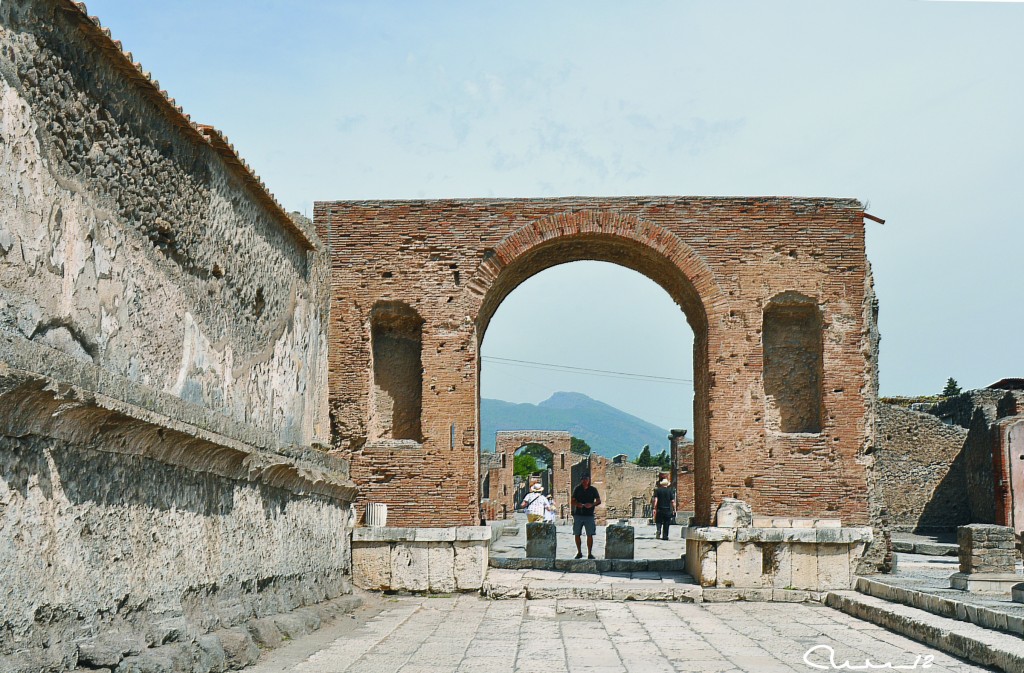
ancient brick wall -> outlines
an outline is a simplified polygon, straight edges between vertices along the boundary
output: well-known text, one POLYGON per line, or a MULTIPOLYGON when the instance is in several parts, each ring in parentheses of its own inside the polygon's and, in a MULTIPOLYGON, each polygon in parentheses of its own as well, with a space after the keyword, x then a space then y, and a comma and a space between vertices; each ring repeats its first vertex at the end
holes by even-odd
POLYGON ((931 415, 888 404, 880 404, 879 408, 874 468, 890 528, 896 531, 925 531, 950 530, 971 522, 968 501, 968 482, 963 451, 968 432, 957 425, 949 425, 931 415))
POLYGON ((996 516, 997 524, 1010 527, 1019 533, 1024 532, 1024 415, 1012 415, 1000 419, 994 424, 993 431, 994 447, 993 466, 998 476, 996 480, 996 516))
POLYGON ((0 6, 0 349, 0 669, 18 671, 113 668, 129 650, 139 654, 175 638, 175 664, 164 649, 147 663, 123 664, 121 670, 206 670, 196 640, 202 635, 349 591, 347 525, 355 491, 345 461, 312 446, 327 439, 326 329, 329 304, 327 256, 308 222, 288 216, 216 131, 192 124, 82 8, 66 0, 29 0, 0 6), (79 655, 93 645, 105 654, 99 662, 79 655))
POLYGON ((330 343, 332 443, 353 465, 353 477, 363 488, 363 497, 394 503, 402 523, 471 524, 477 516, 477 486, 479 346, 494 310, 521 281, 552 265, 585 259, 614 262, 643 273, 665 288, 685 312, 695 334, 695 482, 697 521, 706 523, 721 497, 740 497, 762 514, 838 517, 850 525, 868 523, 866 470, 860 459, 867 442, 871 409, 864 392, 873 380, 867 305, 870 297, 862 208, 856 201, 835 199, 636 197, 392 202, 318 202, 315 207, 316 227, 331 249, 333 282, 330 343), (408 304, 422 319, 422 441, 399 454, 373 443, 368 425, 371 381, 371 313, 382 302, 408 304), (789 432, 774 422, 777 401, 766 396, 761 326, 766 310, 773 299, 812 310, 812 328, 820 327, 821 367, 818 385, 820 432, 789 432))
POLYGON ((673 466, 671 479, 676 491, 676 506, 678 512, 694 512, 694 443, 686 438, 687 430, 671 430, 669 435, 671 460, 673 466))

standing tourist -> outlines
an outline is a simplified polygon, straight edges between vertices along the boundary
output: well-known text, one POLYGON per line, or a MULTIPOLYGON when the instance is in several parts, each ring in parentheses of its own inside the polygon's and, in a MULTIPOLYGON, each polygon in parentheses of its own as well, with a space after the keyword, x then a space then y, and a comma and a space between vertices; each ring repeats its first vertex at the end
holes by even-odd
POLYGON ((654 492, 653 502, 653 506, 655 514, 656 532, 656 538, 664 540, 669 540, 669 530, 670 524, 675 515, 675 495, 668 479, 663 477, 658 483, 658 485, 654 492))
POLYGON ((595 559, 592 552, 594 536, 596 532, 595 517, 595 507, 602 503, 597 489, 592 486, 589 474, 584 474, 581 478, 581 483, 573 490, 571 503, 573 514, 573 531, 577 552, 576 559, 582 558, 581 535, 584 528, 587 533, 587 539, 588 559, 595 559))
POLYGON ((545 518, 545 514, 550 505, 547 499, 543 494, 543 486, 539 483, 535 483, 531 488, 529 493, 521 504, 521 508, 527 509, 528 523, 542 522, 545 518))

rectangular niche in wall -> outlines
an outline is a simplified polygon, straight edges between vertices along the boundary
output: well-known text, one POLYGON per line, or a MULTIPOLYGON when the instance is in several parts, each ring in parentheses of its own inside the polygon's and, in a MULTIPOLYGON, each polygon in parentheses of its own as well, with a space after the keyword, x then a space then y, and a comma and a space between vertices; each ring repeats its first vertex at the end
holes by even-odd
POLYGON ((421 419, 422 403, 422 371, 421 352, 423 320, 413 308, 398 302, 383 302, 374 307, 371 316, 371 335, 373 366, 373 384, 371 390, 369 429, 372 440, 386 439, 422 441, 421 419))
POLYGON ((784 295, 772 300, 764 311, 763 328, 764 385, 767 398, 770 426, 777 420, 779 431, 786 433, 819 433, 822 426, 822 387, 823 351, 821 317, 817 306, 808 297, 788 297, 784 295))

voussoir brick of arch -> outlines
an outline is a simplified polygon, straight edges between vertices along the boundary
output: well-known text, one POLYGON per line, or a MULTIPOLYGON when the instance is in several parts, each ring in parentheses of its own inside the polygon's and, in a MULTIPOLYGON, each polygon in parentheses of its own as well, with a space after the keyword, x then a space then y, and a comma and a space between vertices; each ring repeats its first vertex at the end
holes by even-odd
POLYGON ((614 212, 586 210, 569 213, 561 213, 536 220, 519 228, 502 239, 482 263, 470 284, 479 295, 485 295, 500 275, 502 270, 541 246, 561 240, 570 240, 596 236, 608 237, 658 254, 678 269, 690 284, 708 319, 725 306, 725 296, 710 268, 693 249, 672 232, 657 224, 631 215, 614 212))
POLYGON ((606 235, 627 240, 659 253, 674 263, 687 277, 701 296, 711 300, 718 299, 722 292, 715 280, 711 271, 699 256, 675 234, 656 224, 642 220, 634 216, 611 212, 582 211, 543 218, 522 227, 504 238, 494 249, 494 255, 483 264, 498 271, 540 244, 563 238, 572 238, 590 235, 606 235))

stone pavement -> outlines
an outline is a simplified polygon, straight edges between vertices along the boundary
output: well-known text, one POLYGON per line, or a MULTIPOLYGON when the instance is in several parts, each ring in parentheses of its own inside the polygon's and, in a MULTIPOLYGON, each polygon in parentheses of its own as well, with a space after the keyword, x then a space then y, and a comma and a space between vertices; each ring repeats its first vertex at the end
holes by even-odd
POLYGON ((411 597, 370 598, 378 605, 361 612, 359 618, 324 631, 269 653, 250 673, 433 673, 449 671, 459 673, 801 673, 829 669, 829 647, 837 667, 847 661, 863 668, 866 658, 875 664, 920 665, 930 661, 929 673, 986 671, 871 624, 817 604, 734 603, 720 604, 641 603, 581 600, 489 601, 472 594, 443 598, 411 597), (816 647, 808 656, 817 669, 804 662, 805 653, 816 647))
MULTIPOLYGON (((634 557, 638 559, 678 559, 685 553, 685 542, 681 537, 682 526, 672 526, 670 530, 670 540, 666 541, 655 539, 656 526, 651 525, 634 526, 634 557)), ((524 558, 526 546, 526 515, 516 513, 516 522, 518 530, 517 535, 504 535, 498 538, 491 547, 490 553, 491 557, 505 557, 524 558)), ((571 559, 577 554, 572 532, 572 526, 559 524, 557 528, 557 548, 556 559, 571 559)), ((605 526, 598 526, 594 540, 594 553, 597 558, 604 558, 605 540, 605 526)), ((581 540, 584 555, 586 555, 586 536, 581 540)))

